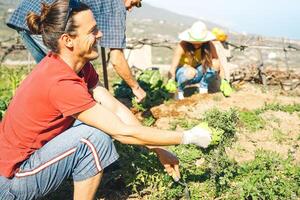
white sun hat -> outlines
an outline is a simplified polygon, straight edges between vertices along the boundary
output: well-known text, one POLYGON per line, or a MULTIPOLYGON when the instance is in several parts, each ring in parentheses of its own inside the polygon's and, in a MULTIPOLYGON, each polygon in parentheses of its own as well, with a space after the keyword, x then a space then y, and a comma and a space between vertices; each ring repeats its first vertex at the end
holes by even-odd
POLYGON ((192 27, 179 34, 179 39, 183 41, 192 42, 205 42, 215 40, 216 38, 212 32, 208 31, 208 30, 205 24, 201 21, 196 21, 192 26, 192 27))

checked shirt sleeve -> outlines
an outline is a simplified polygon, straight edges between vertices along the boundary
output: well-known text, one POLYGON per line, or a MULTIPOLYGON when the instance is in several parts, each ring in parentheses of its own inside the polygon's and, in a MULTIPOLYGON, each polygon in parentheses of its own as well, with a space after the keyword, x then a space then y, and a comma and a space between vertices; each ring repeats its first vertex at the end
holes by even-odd
POLYGON ((122 48, 120 49, 126 48, 126 37, 125 33, 126 29, 126 9, 123 0, 86 0, 82 2, 87 4, 92 10, 98 26, 103 35, 100 42, 100 46, 107 48, 122 48))
POLYGON ((53 2, 55 0, 23 0, 17 7, 8 20, 7 23, 8 26, 14 29, 21 30, 27 30, 29 31, 26 20, 26 15, 27 17, 28 12, 33 12, 39 14, 40 14, 41 8, 41 2, 44 2, 48 4, 53 2))

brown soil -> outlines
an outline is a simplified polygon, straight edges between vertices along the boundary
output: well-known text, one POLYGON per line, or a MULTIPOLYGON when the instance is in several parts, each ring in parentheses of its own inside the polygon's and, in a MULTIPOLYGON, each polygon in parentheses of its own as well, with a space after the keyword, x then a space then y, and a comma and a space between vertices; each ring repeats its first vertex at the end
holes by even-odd
POLYGON ((241 132, 237 134, 237 141, 232 147, 227 149, 227 153, 233 158, 239 162, 247 161, 254 158, 254 152, 258 149, 262 149, 266 150, 275 151, 286 158, 289 152, 294 158, 296 163, 300 164, 300 140, 298 139, 300 132, 300 122, 299 117, 296 113, 292 114, 281 112, 268 111, 262 114, 262 116, 267 122, 266 127, 262 130, 250 133, 245 131, 241 131, 241 132))
MULTIPOLYGON (((278 87, 271 87, 264 90, 261 86, 247 83, 246 84, 240 85, 238 91, 234 92, 231 97, 226 98, 220 93, 208 94, 204 95, 196 94, 186 98, 183 100, 175 100, 169 103, 158 106, 151 109, 152 114, 157 119, 155 126, 159 128, 166 129, 170 128, 170 122, 174 121, 175 118, 184 118, 201 119, 204 112, 214 107, 223 110, 227 110, 234 107, 244 110, 251 110, 261 108, 267 103, 278 103, 282 105, 297 103, 300 103, 300 87, 288 92, 283 91, 278 87)), ((232 147, 226 149, 229 156, 240 162, 248 161, 253 159, 256 150, 261 149, 275 151, 286 157, 290 153, 294 156, 295 162, 300 164, 300 142, 299 138, 300 134, 300 126, 299 113, 290 114, 283 112, 267 111, 261 115, 263 119, 267 121, 265 128, 256 132, 248 132, 250 131, 240 129, 237 134, 237 140, 232 147)))

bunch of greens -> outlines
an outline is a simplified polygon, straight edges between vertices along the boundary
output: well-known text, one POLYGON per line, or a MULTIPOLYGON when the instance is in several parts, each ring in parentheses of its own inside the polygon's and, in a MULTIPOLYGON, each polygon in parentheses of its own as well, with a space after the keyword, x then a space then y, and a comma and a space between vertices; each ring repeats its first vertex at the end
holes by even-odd
POLYGON ((150 69, 144 71, 136 77, 139 84, 147 94, 147 95, 144 101, 140 103, 137 102, 130 88, 123 80, 113 85, 114 91, 115 96, 118 98, 127 98, 132 100, 132 105, 140 111, 144 111, 151 108, 152 107, 161 104, 165 101, 171 98, 171 93, 173 93, 177 90, 174 90, 174 85, 172 86, 170 82, 171 81, 167 82, 167 80, 160 74, 159 70, 150 70, 150 69))
POLYGON ((223 112, 215 108, 212 109, 207 111, 204 115, 204 119, 207 123, 210 128, 214 128, 215 132, 213 136, 213 141, 215 138, 215 145, 220 143, 223 144, 227 144, 231 143, 235 136, 237 124, 239 120, 238 111, 235 109, 231 109, 227 111, 223 112))
POLYGON ((218 145, 219 143, 222 139, 222 135, 224 134, 224 130, 217 128, 209 127, 208 123, 206 122, 201 122, 198 126, 205 129, 210 131, 212 135, 212 140, 210 144, 211 145, 218 145))

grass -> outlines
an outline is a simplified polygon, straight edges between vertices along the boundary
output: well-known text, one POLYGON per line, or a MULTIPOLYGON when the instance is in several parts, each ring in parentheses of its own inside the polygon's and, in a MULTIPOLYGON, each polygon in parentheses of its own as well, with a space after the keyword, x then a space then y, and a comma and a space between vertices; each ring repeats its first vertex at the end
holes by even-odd
POLYGON ((237 195, 234 199, 297 199, 300 194, 300 175, 300 167, 295 165, 291 163, 291 158, 284 159, 276 153, 262 150, 258 150, 254 160, 246 163, 238 167, 237 174, 233 179, 234 184, 224 193, 226 194, 233 195, 233 194, 237 195))
POLYGON ((242 123, 245 128, 251 132, 255 132, 259 130, 264 128, 266 123, 264 119, 257 114, 256 112, 252 111, 241 111, 239 114, 239 118, 241 123, 242 123))
POLYGON ((280 111, 289 113, 291 114, 295 112, 300 112, 300 104, 298 103, 290 104, 286 105, 282 105, 278 103, 272 103, 268 104, 265 104, 265 106, 263 108, 255 110, 256 114, 259 114, 264 112, 268 110, 276 111, 280 111))
POLYGON ((180 127, 181 128, 187 130, 185 129, 189 129, 195 126, 200 123, 200 120, 194 119, 180 118, 176 118, 178 119, 174 119, 170 122, 169 123, 169 129, 171 130, 175 130, 180 127))
POLYGON ((276 142, 280 144, 282 144, 285 140, 286 142, 287 138, 286 134, 285 134, 279 129, 274 129, 273 134, 274 135, 272 135, 276 142))

